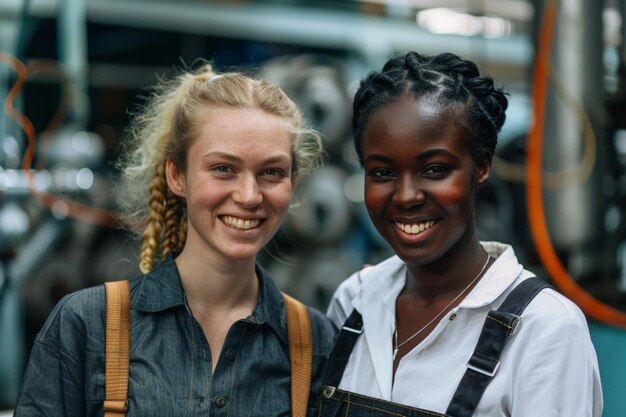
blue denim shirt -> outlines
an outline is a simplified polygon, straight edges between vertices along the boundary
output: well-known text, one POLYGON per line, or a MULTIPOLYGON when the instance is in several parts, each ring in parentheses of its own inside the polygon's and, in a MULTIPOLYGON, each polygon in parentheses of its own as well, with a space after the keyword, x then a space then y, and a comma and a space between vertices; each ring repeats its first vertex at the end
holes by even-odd
MULTIPOLYGON (((257 273, 262 283, 259 301, 252 315, 233 324, 227 335, 216 368, 212 374, 210 348, 201 328, 189 310, 174 259, 170 256, 153 272, 131 283, 131 346, 128 407, 127 417, 206 416, 266 417, 290 415, 290 372, 285 307, 281 294, 272 279, 257 266, 257 273)), ((23 384, 14 416, 102 416, 105 393, 104 371, 105 293, 103 285, 69 294, 59 302, 36 338, 24 377, 23 384)), ((325 358, 332 347, 336 329, 323 314, 310 308, 313 343, 313 377, 308 415, 316 416, 317 398, 325 358)))

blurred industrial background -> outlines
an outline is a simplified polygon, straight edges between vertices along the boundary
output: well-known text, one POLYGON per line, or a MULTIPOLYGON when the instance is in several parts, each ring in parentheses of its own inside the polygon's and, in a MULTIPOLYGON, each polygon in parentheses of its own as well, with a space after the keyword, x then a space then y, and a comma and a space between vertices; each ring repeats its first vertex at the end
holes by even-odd
POLYGON ((588 317, 601 368, 607 417, 626 416, 626 105, 625 0, 230 0, 0 0, 0 210, 0 409, 11 415, 32 341, 57 301, 69 292, 111 280, 137 278, 137 243, 116 226, 116 162, 130 115, 143 102, 156 78, 173 74, 177 67, 192 66, 199 58, 211 60, 219 70, 238 69, 255 72, 281 85, 302 107, 311 123, 325 135, 329 161, 300 188, 299 203, 260 259, 287 292, 323 310, 336 286, 363 263, 375 263, 391 253, 372 227, 362 203, 362 174, 353 150, 350 126, 351 98, 360 77, 380 66, 395 52, 415 50, 426 55, 450 51, 475 61, 511 93, 507 122, 500 138, 491 184, 478 196, 480 238, 513 243, 527 268, 544 277, 580 305, 588 317))

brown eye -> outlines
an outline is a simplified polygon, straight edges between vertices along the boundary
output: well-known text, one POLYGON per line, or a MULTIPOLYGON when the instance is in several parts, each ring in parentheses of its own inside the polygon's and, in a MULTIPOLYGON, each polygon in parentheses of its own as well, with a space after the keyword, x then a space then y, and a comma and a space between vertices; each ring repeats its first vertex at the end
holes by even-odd
POLYGON ((370 176, 383 179, 384 178, 391 178, 395 177, 395 175, 392 170, 386 169, 375 169, 370 171, 370 176))
POLYGON ((444 176, 450 172, 451 168, 447 166, 439 165, 432 165, 423 171, 423 174, 428 176, 435 177, 439 177, 444 176))

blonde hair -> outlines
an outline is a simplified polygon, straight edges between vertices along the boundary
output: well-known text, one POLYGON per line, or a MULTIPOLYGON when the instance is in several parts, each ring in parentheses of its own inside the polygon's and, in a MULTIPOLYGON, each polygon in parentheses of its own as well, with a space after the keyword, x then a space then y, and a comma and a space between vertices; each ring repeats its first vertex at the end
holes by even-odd
POLYGON ((149 273, 153 268, 156 260, 164 258, 171 252, 181 252, 186 239, 187 221, 185 201, 170 191, 165 176, 165 162, 170 159, 180 171, 184 171, 189 147, 197 134, 198 114, 208 106, 259 109, 285 120, 292 138, 293 176, 301 177, 321 163, 323 152, 322 139, 319 133, 305 126, 302 115, 295 103, 278 87, 264 80, 256 79, 241 73, 231 73, 217 74, 209 63, 196 70, 183 72, 171 79, 161 79, 140 113, 134 115, 127 136, 126 151, 118 164, 123 176, 120 197, 121 205, 135 216, 146 220, 141 235, 141 246, 139 264, 142 273, 149 273))

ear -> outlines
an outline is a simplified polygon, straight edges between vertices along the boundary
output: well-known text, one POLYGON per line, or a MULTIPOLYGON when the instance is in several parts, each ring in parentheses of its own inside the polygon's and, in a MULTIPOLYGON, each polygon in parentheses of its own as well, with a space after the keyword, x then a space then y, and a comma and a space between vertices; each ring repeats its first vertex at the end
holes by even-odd
POLYGON ((491 175, 493 158, 493 154, 491 150, 485 150, 478 159, 475 164, 475 183, 477 187, 479 187, 487 183, 491 175))
POLYGON ((170 190, 177 196, 182 198, 186 198, 186 185, 184 173, 181 172, 171 160, 167 160, 165 170, 167 184, 170 190))

